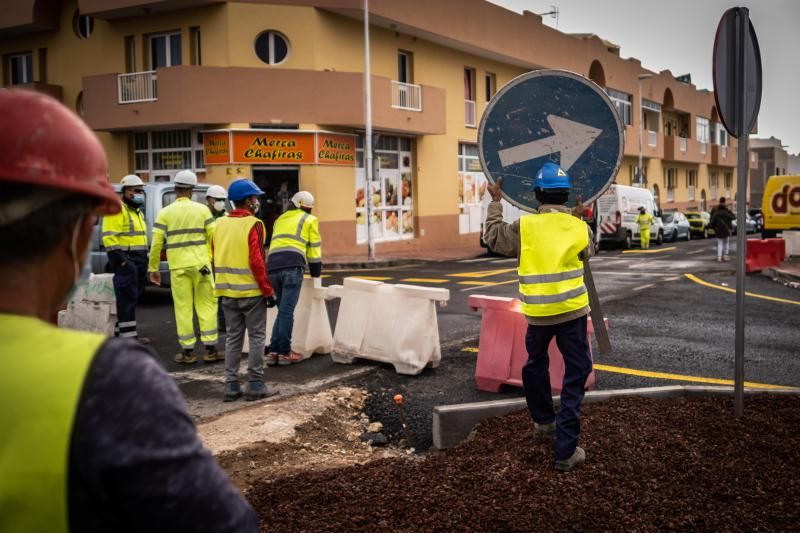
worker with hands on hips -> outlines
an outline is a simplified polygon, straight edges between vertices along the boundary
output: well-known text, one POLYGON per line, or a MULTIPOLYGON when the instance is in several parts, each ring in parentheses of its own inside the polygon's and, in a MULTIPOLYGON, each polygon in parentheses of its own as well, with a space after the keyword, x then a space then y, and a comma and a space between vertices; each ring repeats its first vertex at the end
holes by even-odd
POLYGON ((650 236, 651 226, 654 220, 652 216, 646 210, 644 206, 640 206, 639 209, 639 213, 636 219, 636 221, 639 227, 641 248, 644 249, 649 249, 650 245, 650 236))

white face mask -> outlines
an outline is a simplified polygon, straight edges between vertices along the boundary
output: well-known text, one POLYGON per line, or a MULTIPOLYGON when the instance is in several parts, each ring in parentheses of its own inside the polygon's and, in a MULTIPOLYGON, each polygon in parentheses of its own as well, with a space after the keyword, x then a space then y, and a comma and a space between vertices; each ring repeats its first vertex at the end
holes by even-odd
POLYGON ((222 212, 224 211, 226 206, 225 201, 222 200, 218 200, 214 202, 214 209, 218 212, 222 212))

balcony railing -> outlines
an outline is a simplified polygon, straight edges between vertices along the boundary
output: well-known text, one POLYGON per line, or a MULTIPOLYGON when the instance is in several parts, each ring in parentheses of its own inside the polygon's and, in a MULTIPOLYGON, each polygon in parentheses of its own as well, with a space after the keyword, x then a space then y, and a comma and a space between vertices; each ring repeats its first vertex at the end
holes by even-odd
POLYGON ((146 71, 118 75, 118 103, 123 104, 156 101, 158 99, 157 92, 157 82, 156 71, 146 71))
POLYGON ((727 158, 728 147, 726 146, 720 146, 720 155, 723 159, 727 158))
POLYGON ((392 108, 418 111, 422 111, 422 91, 420 85, 405 83, 396 81, 392 81, 392 108))
POLYGON ((657 145, 657 132, 653 131, 648 131, 648 146, 652 147, 656 147, 657 145))
POLYGON ((680 138, 679 141, 679 149, 681 153, 685 153, 687 150, 687 139, 685 138, 680 138))
POLYGON ((476 127, 476 102, 472 100, 465 100, 465 125, 469 127, 476 127))
POLYGON ((707 154, 708 147, 708 143, 706 142, 699 142, 699 148, 700 154, 704 155, 707 154))

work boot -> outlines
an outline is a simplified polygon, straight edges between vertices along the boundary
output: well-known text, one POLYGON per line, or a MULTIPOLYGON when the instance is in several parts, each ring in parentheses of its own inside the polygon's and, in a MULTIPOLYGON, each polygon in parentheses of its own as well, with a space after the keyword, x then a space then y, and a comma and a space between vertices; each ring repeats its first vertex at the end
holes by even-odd
POLYGON ((555 461, 554 467, 557 471, 568 472, 585 462, 586 455, 584 450, 580 447, 576 447, 572 456, 567 459, 555 461))
POLYGON ((197 360, 193 350, 189 349, 184 349, 182 353, 176 354, 174 361, 180 364, 196 364, 197 360))
POLYGON ((275 352, 269 352, 265 354, 265 361, 268 366, 275 366, 279 364, 279 355, 275 352))
POLYGON ((225 356, 223 352, 218 352, 216 346, 206 345, 205 348, 204 363, 213 363, 219 361, 224 361, 225 356))
POLYGON ((534 423, 534 441, 551 441, 555 437, 556 427, 555 422, 547 424, 542 424, 534 423))
POLYGON ((269 397, 276 395, 279 392, 273 388, 269 388, 261 381, 249 381, 247 390, 245 396, 245 401, 253 401, 269 397))
POLYGON ((236 400, 240 398, 242 394, 240 383, 238 381, 234 382, 229 382, 225 384, 224 395, 224 402, 231 402, 236 400))
POLYGON ((278 365, 282 366, 286 366, 297 363, 301 362, 303 359, 302 355, 292 351, 288 354, 283 354, 278 356, 278 365))

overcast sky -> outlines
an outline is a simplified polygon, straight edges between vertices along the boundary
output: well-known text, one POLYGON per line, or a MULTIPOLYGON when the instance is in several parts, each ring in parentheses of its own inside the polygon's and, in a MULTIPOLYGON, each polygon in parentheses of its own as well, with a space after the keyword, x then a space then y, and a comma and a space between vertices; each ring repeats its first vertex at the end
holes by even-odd
MULTIPOLYGON (((558 30, 568 33, 594 33, 621 46, 621 56, 639 58, 645 68, 656 71, 668 69, 675 75, 691 73, 693 83, 699 88, 713 89, 712 72, 712 54, 715 31, 720 18, 726 9, 737 6, 748 7, 759 40, 763 69, 763 88, 758 137, 774 136, 782 140, 790 153, 800 153, 800 38, 800 0, 743 0, 737 3, 723 0, 562 0, 489 0, 494 3, 518 12, 526 10, 538 13, 549 12, 553 4, 559 8, 558 30)), ((556 20, 545 15, 544 23, 556 28, 556 20)))

